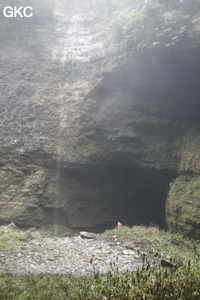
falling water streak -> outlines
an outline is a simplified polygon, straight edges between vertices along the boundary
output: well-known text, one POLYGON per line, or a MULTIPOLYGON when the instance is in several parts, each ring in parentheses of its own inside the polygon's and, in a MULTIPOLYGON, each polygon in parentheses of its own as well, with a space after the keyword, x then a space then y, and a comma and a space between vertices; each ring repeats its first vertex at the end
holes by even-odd
MULTIPOLYGON (((80 47, 79 42, 79 37, 82 33, 83 24, 81 15, 76 15, 71 18, 71 19, 69 27, 65 38, 61 40, 61 45, 63 45, 62 51, 61 52, 62 54, 60 60, 63 71, 65 68, 66 63, 70 62, 74 63, 77 59, 79 50, 77 49, 80 47)), ((61 148, 61 127, 62 119, 61 112, 59 109, 59 124, 58 128, 57 149, 57 159, 55 179, 55 198, 53 216, 53 225, 59 225, 59 208, 61 200, 60 197, 60 193, 61 171, 60 154, 61 148)), ((64 95, 62 89, 60 87, 60 93, 61 99, 64 95)), ((54 232, 56 235, 56 226, 55 227, 55 232, 54 232)))
MULTIPOLYGON (((52 54, 52 59, 60 62, 60 67, 64 74, 65 73, 67 64, 72 64, 73 69, 77 63, 80 69, 82 63, 89 61, 94 54, 95 56, 95 50, 101 49, 103 45, 99 42, 94 44, 92 41, 93 36, 91 32, 91 29, 84 25, 85 16, 80 14, 71 17, 70 21, 68 16, 58 16, 58 24, 56 29, 59 37, 58 42, 52 54)), ((61 164, 60 160, 62 145, 62 141, 61 137, 62 131, 61 129, 63 124, 62 107, 59 111, 59 119, 57 145, 57 160, 55 176, 55 198, 53 216, 53 225, 60 225, 59 214, 59 208, 61 204, 61 196, 60 192, 61 180, 61 164)), ((58 98, 63 99, 65 94, 60 85, 59 87, 59 94, 58 98)), ((55 229, 56 232, 56 226, 55 229)))
MULTIPOLYGON (((56 151, 57 155, 56 163, 55 176, 55 189, 54 193, 55 201, 54 199, 53 218, 53 225, 58 225, 60 225, 60 221, 59 210, 61 203, 61 194, 60 190, 61 184, 61 169, 62 165, 61 164, 62 144, 62 119, 62 110, 61 112, 62 107, 60 105, 58 112, 59 122, 58 120, 57 137, 57 147, 56 151)), ((59 99, 62 103, 63 93, 63 89, 60 87, 59 86, 60 92, 59 99)), ((55 230, 54 234, 57 234, 57 230, 56 226, 55 226, 55 230)))
POLYGON ((61 162, 57 161, 56 170, 55 181, 56 179, 55 190, 55 200, 54 204, 53 219, 53 223, 54 225, 58 225, 59 218, 58 211, 60 196, 60 181, 61 177, 60 170, 60 163, 61 162))
POLYGON ((61 65, 62 70, 65 70, 65 68, 68 63, 73 63, 71 64, 78 63, 89 62, 91 57, 95 56, 96 51, 100 50, 104 45, 100 42, 93 42, 94 35, 91 29, 85 21, 87 21, 87 16, 80 14, 75 14, 69 20, 69 16, 61 17, 57 16, 59 21, 56 29, 59 33, 63 31, 63 35, 58 39, 58 42, 53 52, 52 51, 52 56, 53 60, 59 60, 61 65))
POLYGON ((81 53, 81 48, 84 47, 84 43, 81 42, 80 39, 83 33, 83 16, 81 15, 75 15, 71 17, 71 18, 68 29, 64 38, 64 43, 62 39, 61 43, 62 51, 61 63, 63 70, 65 67, 66 63, 71 62, 74 64, 75 61, 79 61, 83 59, 83 57, 80 57, 79 53, 81 53))

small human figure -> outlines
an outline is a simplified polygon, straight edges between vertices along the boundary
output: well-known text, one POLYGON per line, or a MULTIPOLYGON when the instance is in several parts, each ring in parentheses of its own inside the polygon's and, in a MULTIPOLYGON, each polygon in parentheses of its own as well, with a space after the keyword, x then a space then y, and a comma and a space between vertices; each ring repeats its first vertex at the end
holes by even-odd
POLYGON ((118 220, 117 228, 118 226, 118 228, 122 226, 122 225, 118 220))

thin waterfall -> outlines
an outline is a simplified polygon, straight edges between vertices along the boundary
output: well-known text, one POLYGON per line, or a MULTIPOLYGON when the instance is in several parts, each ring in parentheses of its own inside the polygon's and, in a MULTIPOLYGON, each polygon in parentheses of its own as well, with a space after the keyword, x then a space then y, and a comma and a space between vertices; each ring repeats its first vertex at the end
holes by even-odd
POLYGON ((83 16, 81 15, 75 15, 71 17, 69 28, 66 34, 66 38, 65 38, 61 61, 62 65, 64 65, 68 62, 72 62, 79 61, 83 60, 82 49, 84 44, 82 40, 81 39, 83 31, 83 16))
MULTIPOLYGON (((61 200, 60 198, 60 194, 61 176, 61 165, 59 155, 61 143, 60 131, 58 128, 57 150, 57 158, 55 174, 55 187, 54 194, 55 200, 54 198, 53 216, 53 225, 58 225, 59 225, 59 209, 61 200)), ((56 226, 55 227, 55 232, 54 232, 56 235, 56 226)), ((59 125, 60 127, 60 124, 59 125)))
MULTIPOLYGON (((93 43, 94 34, 92 33, 92 29, 90 21, 92 20, 90 15, 88 16, 82 14, 66 15, 57 12, 54 17, 57 19, 56 32, 57 41, 54 49, 52 52, 52 58, 59 67, 61 76, 58 88, 58 95, 55 97, 58 99, 59 103, 57 114, 58 118, 57 139, 57 143, 55 152, 57 159, 55 174, 55 190, 54 192, 55 198, 53 216, 53 224, 56 225, 60 225, 60 219, 61 195, 60 191, 62 175, 61 172, 62 167, 61 158, 63 142, 62 141, 62 133, 65 128, 68 130, 67 123, 66 105, 71 105, 68 96, 66 100, 66 94, 67 90, 66 86, 70 85, 70 80, 68 83, 68 69, 70 71, 76 81, 76 72, 80 70, 84 63, 90 63, 90 61, 96 54, 95 50, 97 51, 102 48, 101 42, 93 43)), ((72 108, 73 114, 78 113, 79 106, 75 111, 72 108)), ((77 98, 81 101, 81 96, 77 98)), ((56 232, 56 226, 55 227, 56 232)))
POLYGON ((67 64, 71 64, 81 62, 89 62, 92 56, 94 56, 96 51, 102 48, 102 43, 98 42, 94 43, 92 39, 93 39, 94 35, 92 32, 91 28, 86 22, 88 17, 82 14, 78 14, 71 16, 67 15, 65 16, 57 16, 58 20, 58 24, 56 30, 59 34, 58 33, 59 38, 56 46, 52 53, 52 58, 56 61, 60 61, 61 68, 65 68, 67 64), (61 35, 60 33, 64 33, 61 35))
MULTIPOLYGON (((54 60, 59 60, 61 68, 64 72, 66 66, 69 64, 80 63, 85 60, 84 54, 86 45, 88 45, 89 37, 87 36, 88 32, 84 28, 83 20, 84 16, 79 14, 70 17, 66 16, 59 18, 57 30, 65 34, 60 35, 59 41, 57 45, 52 54, 54 60)), ((58 114, 59 119, 57 133, 58 134, 57 141, 57 147, 56 151, 57 155, 57 160, 55 174, 55 188, 54 195, 55 197, 53 213, 53 223, 54 225, 59 225, 59 216, 60 208, 59 210, 61 200, 60 197, 61 175, 61 165, 60 158, 62 143, 62 137, 61 139, 62 129, 61 131, 63 121, 62 112, 62 107, 59 107, 58 114)), ((62 103, 64 95, 63 88, 59 85, 59 93, 58 97, 62 103)), ((55 227, 56 232, 56 226, 55 227)))
POLYGON ((60 169, 60 161, 58 160, 56 164, 55 182, 55 204, 54 219, 54 223, 57 224, 58 222, 58 209, 60 197, 59 198, 60 194, 60 182, 61 178, 60 169))

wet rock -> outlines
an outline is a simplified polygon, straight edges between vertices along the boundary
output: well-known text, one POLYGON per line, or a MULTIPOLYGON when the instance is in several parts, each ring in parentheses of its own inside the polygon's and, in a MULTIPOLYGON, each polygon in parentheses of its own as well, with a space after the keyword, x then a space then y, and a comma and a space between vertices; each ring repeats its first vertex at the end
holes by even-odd
POLYGON ((131 250, 136 248, 135 244, 132 242, 127 242, 123 245, 128 249, 132 249, 131 250))
POLYGON ((123 250, 123 255, 134 255, 134 252, 130 250, 123 250))
POLYGON ((162 267, 174 268, 175 267, 176 269, 177 265, 176 264, 168 260, 163 259, 162 258, 160 262, 162 267))
POLYGON ((82 238, 91 239, 95 239, 99 236, 97 234, 89 232, 80 232, 80 237, 82 238))
POLYGON ((10 229, 17 229, 17 227, 14 223, 10 223, 7 227, 10 229))

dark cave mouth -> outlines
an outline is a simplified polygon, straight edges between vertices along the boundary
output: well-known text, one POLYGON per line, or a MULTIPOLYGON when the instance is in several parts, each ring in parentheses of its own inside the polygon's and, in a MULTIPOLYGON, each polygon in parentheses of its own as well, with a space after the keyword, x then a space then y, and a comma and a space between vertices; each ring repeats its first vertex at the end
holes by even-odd
POLYGON ((172 175, 160 171, 150 170, 142 170, 138 172, 138 182, 136 186, 133 190, 133 195, 131 196, 124 209, 119 216, 121 222, 127 224, 128 226, 139 225, 147 225, 145 226, 155 225, 163 229, 167 229, 166 217, 165 204, 170 183, 172 179, 172 175))
MULTIPOLYGON (((142 168, 124 165, 122 166, 111 165, 103 167, 90 167, 86 169, 69 171, 61 170, 61 199, 63 186, 66 186, 65 178, 71 177, 76 182, 83 187, 90 186, 84 190, 80 189, 82 193, 79 197, 82 197, 80 203, 88 203, 77 212, 75 209, 75 218, 81 218, 87 220, 78 225, 68 222, 67 212, 65 213, 62 208, 52 208, 50 213, 52 221, 51 223, 55 224, 55 217, 56 215, 57 225, 67 226, 77 230, 83 230, 100 233, 108 229, 114 229, 117 225, 118 220, 125 226, 129 227, 142 225, 147 226, 154 225, 162 229, 167 230, 165 206, 169 185, 174 176, 168 171, 163 171, 154 169, 142 168), (94 199, 94 193, 90 196, 93 190, 98 190, 98 197, 94 199), (96 207, 93 210, 93 202, 95 202, 96 207), (93 216, 93 221, 89 221, 93 216)), ((77 201, 72 201, 72 206, 77 201)), ((66 193, 63 190, 63 195, 66 193)))
MULTIPOLYGON (((107 226, 111 229, 117 226, 117 221, 121 221, 122 225, 130 227, 135 226, 156 226, 161 229, 168 230, 166 219, 166 210, 165 205, 170 183, 173 177, 173 175, 166 172, 162 172, 157 170, 139 169, 135 172, 127 172, 126 183, 126 189, 124 189, 123 182, 121 187, 124 192, 124 197, 121 197, 119 201, 118 212, 118 218, 115 223, 113 222, 108 222, 107 226)), ((93 228, 98 231, 98 229, 102 231, 109 228, 100 224, 99 228, 93 228)), ((120 183, 118 188, 120 190, 120 183)), ((124 182, 124 176, 122 181, 124 182)))

